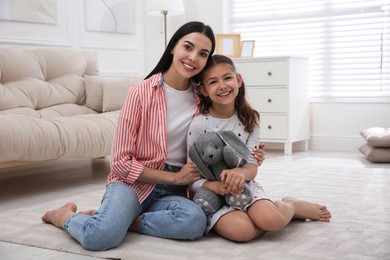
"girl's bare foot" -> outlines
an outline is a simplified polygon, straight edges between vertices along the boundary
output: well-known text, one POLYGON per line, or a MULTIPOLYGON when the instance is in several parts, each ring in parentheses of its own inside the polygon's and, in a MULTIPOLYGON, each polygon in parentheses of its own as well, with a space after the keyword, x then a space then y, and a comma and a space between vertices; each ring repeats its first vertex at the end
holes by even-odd
POLYGON ((96 212, 96 210, 92 209, 88 210, 79 212, 86 215, 93 216, 96 212))
POLYGON ((328 222, 330 221, 331 215, 330 211, 328 210, 326 206, 318 204, 300 200, 290 197, 286 197, 281 200, 288 203, 292 203, 294 207, 295 211, 294 218, 303 219, 309 219, 313 221, 317 221, 328 222))
POLYGON ((77 209, 77 207, 75 203, 71 202, 65 204, 61 207, 50 211, 47 211, 42 217, 42 221, 46 223, 50 223, 59 228, 63 228, 63 226, 66 220, 72 215, 76 213, 77 209))

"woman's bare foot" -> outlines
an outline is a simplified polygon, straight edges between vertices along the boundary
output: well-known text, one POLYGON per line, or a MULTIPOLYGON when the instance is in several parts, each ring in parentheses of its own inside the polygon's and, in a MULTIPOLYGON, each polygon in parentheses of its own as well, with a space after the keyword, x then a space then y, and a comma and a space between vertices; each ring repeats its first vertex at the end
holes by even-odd
POLYGON ((63 226, 66 220, 72 215, 76 213, 77 209, 77 207, 75 203, 71 202, 65 204, 61 207, 50 211, 47 211, 42 217, 42 221, 46 223, 50 223, 59 228, 63 228, 63 226))
POLYGON ((297 198, 290 197, 286 197, 281 200, 287 203, 292 203, 294 207, 295 211, 294 218, 301 219, 309 219, 313 221, 316 221, 329 222, 331 217, 332 217, 330 212, 327 208, 326 206, 319 204, 309 202, 296 199, 297 198))
POLYGON ((86 215, 93 216, 96 212, 96 210, 92 209, 88 210, 79 212, 86 215))

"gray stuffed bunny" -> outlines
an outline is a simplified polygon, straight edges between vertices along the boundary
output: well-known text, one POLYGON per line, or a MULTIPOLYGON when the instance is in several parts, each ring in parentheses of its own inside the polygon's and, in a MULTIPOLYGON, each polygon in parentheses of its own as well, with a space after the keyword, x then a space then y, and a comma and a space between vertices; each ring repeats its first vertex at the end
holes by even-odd
MULTIPOLYGON (((219 131, 217 132, 208 132, 200 136, 192 145, 189 150, 189 157, 195 164, 201 173, 207 180, 214 181, 221 181, 220 175, 223 170, 239 167, 247 163, 251 155, 249 150, 247 147, 233 131, 219 131)), ((206 215, 213 214, 222 207, 224 203, 237 208, 242 208, 251 201, 251 195, 249 190, 249 186, 246 182, 245 185, 244 192, 239 195, 234 195, 228 194, 224 196, 219 195, 203 187, 197 190, 194 197, 194 201, 203 209, 206 215)))

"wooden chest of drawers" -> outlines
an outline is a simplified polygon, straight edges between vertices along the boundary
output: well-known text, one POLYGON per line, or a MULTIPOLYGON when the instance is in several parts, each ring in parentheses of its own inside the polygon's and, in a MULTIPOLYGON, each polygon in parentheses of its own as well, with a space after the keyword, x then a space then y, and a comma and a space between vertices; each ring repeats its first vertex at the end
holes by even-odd
POLYGON ((261 122, 260 138, 263 143, 284 143, 284 152, 287 156, 292 153, 292 143, 300 141, 304 141, 305 150, 308 150, 308 142, 310 134, 309 101, 309 88, 308 59, 299 57, 269 57, 265 58, 251 58, 233 59, 238 71, 243 75, 248 99, 252 106, 260 112, 261 122))

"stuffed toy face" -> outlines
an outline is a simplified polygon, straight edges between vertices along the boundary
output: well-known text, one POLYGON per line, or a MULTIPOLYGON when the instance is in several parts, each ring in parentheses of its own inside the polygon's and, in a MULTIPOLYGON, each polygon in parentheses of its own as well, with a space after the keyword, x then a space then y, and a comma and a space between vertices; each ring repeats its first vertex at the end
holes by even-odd
POLYGON ((224 160, 223 155, 223 149, 225 145, 222 140, 213 134, 208 135, 202 135, 206 138, 201 138, 197 144, 198 147, 203 147, 203 149, 199 151, 201 160, 207 165, 213 165, 220 162, 224 160))
POLYGON ((189 154, 190 157, 198 167, 200 171, 207 180, 220 180, 220 174, 222 169, 225 165, 223 155, 223 151, 225 144, 216 132, 209 132, 199 137, 190 149, 189 154))

